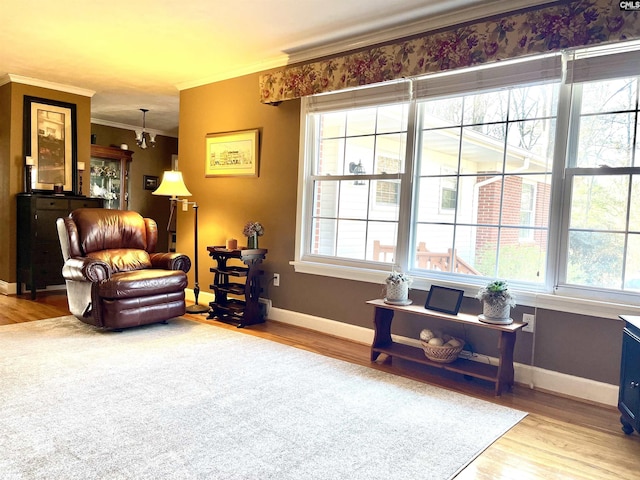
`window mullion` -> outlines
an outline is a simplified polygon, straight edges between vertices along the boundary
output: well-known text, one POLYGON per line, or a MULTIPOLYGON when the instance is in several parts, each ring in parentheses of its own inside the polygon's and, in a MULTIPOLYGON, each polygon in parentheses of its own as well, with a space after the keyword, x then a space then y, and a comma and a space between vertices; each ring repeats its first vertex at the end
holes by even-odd
POLYGON ((408 253, 415 250, 414 241, 415 235, 413 231, 413 215, 415 202, 414 181, 414 172, 416 169, 416 164, 417 154, 419 146, 417 141, 420 124, 418 120, 418 109, 416 100, 412 100, 409 105, 408 113, 407 136, 405 155, 405 162, 400 174, 397 176, 400 180, 400 197, 397 240, 395 264, 403 271, 409 271, 412 263, 408 253))
MULTIPOLYGON (((626 234, 624 242, 623 253, 624 258, 627 259, 630 254, 629 251, 629 239, 631 227, 631 217, 633 186, 633 181, 634 175, 630 174, 629 185, 627 200, 627 215, 625 223, 626 234)), ((637 162, 638 136, 638 126, 640 110, 640 87, 636 91, 633 134, 632 149, 631 151, 632 157, 631 165, 634 167, 638 166, 637 162)), ((627 276, 627 262, 625 261, 623 265, 622 275, 623 280, 626 280, 627 276)))
MULTIPOLYGON (((467 97, 463 97, 462 102, 460 129, 457 156, 458 154, 456 177, 456 190, 455 194, 456 198, 453 222, 454 226, 458 224, 460 200, 459 197, 461 193, 460 184, 460 175, 462 171, 462 148, 465 137, 465 121, 464 115, 467 97)), ((456 252, 456 244, 457 228, 453 228, 453 233, 451 247, 452 252, 456 252)), ((455 262, 455 258, 451 258, 451 262, 455 262)))
POLYGON ((554 157, 552 169, 552 179, 551 204, 548 239, 549 243, 546 269, 547 273, 545 284, 546 289, 550 291, 566 279, 566 275, 568 236, 568 226, 571 200, 570 196, 569 181, 565 175, 565 167, 569 161, 567 157, 576 155, 577 143, 569 143, 569 133, 571 128, 571 118, 580 114, 578 106, 573 112, 572 86, 564 83, 560 87, 559 92, 555 138, 554 157))
POLYGON ((507 89, 507 105, 506 109, 505 120, 503 123, 504 129, 504 133, 502 157, 501 185, 500 194, 500 206, 497 225, 497 235, 496 256, 494 276, 499 277, 500 268, 501 252, 502 246, 501 241, 504 231, 504 224, 503 220, 505 205, 505 190, 507 187, 507 176, 506 172, 507 168, 508 143, 509 129, 511 128, 510 117, 510 108, 512 96, 512 89, 507 89))

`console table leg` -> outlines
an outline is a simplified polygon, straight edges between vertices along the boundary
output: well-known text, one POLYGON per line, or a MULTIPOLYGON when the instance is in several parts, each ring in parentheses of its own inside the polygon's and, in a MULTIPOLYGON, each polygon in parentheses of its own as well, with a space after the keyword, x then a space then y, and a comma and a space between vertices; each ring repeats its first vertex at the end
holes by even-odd
POLYGON ((499 340, 499 361, 498 374, 496 384, 496 396, 500 396, 502 390, 505 386, 510 390, 514 384, 514 376, 513 357, 516 334, 515 332, 507 332, 503 331, 500 335, 499 340))
POLYGON ((393 318, 394 312, 391 310, 376 307, 374 310, 374 327, 375 329, 374 338, 371 351, 371 361, 375 361, 380 353, 373 350, 377 347, 384 347, 389 345, 392 343, 391 332, 391 325, 393 318))

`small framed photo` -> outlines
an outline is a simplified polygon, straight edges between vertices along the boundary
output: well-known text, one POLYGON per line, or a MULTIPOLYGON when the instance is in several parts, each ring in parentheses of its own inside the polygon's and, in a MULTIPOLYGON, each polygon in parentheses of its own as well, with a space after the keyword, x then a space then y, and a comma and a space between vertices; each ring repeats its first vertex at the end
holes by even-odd
POLYGON ((463 297, 464 291, 462 290, 455 289, 432 285, 429 292, 425 305, 426 309, 437 311, 454 315, 457 315, 459 311, 463 297))
POLYGON ((206 135, 205 177, 225 176, 243 176, 258 177, 259 147, 259 130, 250 130, 210 134, 206 135))
POLYGON ((143 178, 143 186, 145 190, 156 190, 158 187, 159 177, 157 176, 144 175, 143 178))

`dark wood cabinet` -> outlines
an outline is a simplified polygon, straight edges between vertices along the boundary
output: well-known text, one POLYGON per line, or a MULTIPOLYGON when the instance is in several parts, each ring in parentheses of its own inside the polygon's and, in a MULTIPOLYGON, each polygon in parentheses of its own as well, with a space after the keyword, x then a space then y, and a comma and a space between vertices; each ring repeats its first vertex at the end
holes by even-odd
POLYGON ((624 315, 620 317, 625 321, 625 327, 623 331, 621 365, 618 407, 621 413, 620 420, 622 424, 622 430, 627 434, 631 434, 634 430, 640 433, 640 316, 624 315))
POLYGON ((73 210, 79 208, 100 208, 103 204, 102 199, 98 199, 75 196, 59 196, 43 194, 17 194, 17 293, 21 295, 23 282, 31 293, 31 298, 36 299, 36 290, 51 285, 65 284, 61 273, 63 261, 56 225, 57 218, 65 217, 73 210))
POLYGON ((207 247, 209 254, 216 262, 217 266, 210 269, 214 274, 214 281, 210 286, 213 290, 215 297, 214 301, 210 303, 211 310, 207 318, 220 320, 240 327, 265 322, 264 316, 259 303, 259 296, 261 291, 260 280, 263 271, 258 268, 267 254, 267 249, 236 249, 232 250, 219 246, 207 247))

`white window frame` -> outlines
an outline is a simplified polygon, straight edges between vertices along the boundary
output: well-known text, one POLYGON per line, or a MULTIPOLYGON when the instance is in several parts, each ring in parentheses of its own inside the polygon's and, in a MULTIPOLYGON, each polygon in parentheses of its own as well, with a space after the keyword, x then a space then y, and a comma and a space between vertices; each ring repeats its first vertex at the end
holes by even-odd
POLYGON ((567 62, 565 94, 569 97, 562 103, 570 105, 566 108, 567 126, 563 156, 566 160, 566 167, 561 181, 556 182, 556 186, 564 193, 560 220, 561 228, 557 236, 558 242, 558 270, 554 290, 556 294, 570 297, 583 298, 587 297, 600 302, 613 303, 620 305, 640 305, 640 294, 631 291, 602 289, 593 287, 572 285, 566 282, 572 183, 574 178, 582 174, 598 175, 600 170, 602 175, 629 174, 640 175, 640 159, 635 159, 635 166, 608 168, 578 167, 570 160, 576 157, 579 123, 581 118, 580 101, 582 94, 581 82, 597 81, 620 78, 637 77, 640 81, 640 51, 638 47, 639 42, 631 42, 622 45, 602 46, 578 50, 567 55, 567 62))
MULTIPOLYGON (((539 290, 518 291, 518 304, 568 311, 616 319, 622 313, 640 314, 640 295, 626 293, 621 296, 585 297, 585 290, 561 286, 558 280, 562 272, 557 263, 563 248, 566 214, 559 206, 567 207, 568 199, 564 198, 564 182, 556 180, 564 178, 565 160, 568 148, 571 88, 570 82, 561 85, 558 110, 552 184, 547 263, 547 272, 544 287, 539 290), (616 310, 612 312, 610 302, 620 300, 616 310)), ((382 284, 391 267, 387 263, 340 261, 309 255, 304 248, 308 241, 310 212, 312 198, 305 197, 305 189, 309 189, 309 172, 313 160, 306 149, 310 136, 307 113, 310 109, 310 98, 302 98, 301 124, 297 219, 295 257, 291 263, 297 272, 382 284)), ((432 76, 413 84, 413 94, 444 95, 456 75, 461 94, 477 90, 478 76, 474 78, 473 69, 432 76)), ((405 172, 402 176, 400 211, 411 211, 415 134, 415 101, 410 110, 405 172)), ((438 285, 453 286, 464 289, 466 296, 474 296, 479 285, 472 283, 461 283, 459 279, 448 279, 441 276, 422 275, 414 278, 413 288, 427 290, 435 280, 438 285)), ((405 270, 409 251, 413 251, 408 232, 412 221, 411 215, 400 215, 400 220, 396 258, 402 259, 395 267, 405 270)), ((524 63, 513 62, 511 77, 514 85, 531 83, 531 74, 524 63)), ((611 72, 611 64, 599 68, 590 60, 589 69, 611 72)), ((543 79, 546 68, 538 68, 534 71, 543 79)), ((486 88, 491 86, 491 79, 481 81, 486 88)), ((375 87, 368 91, 375 97, 375 87)), ((640 51, 634 51, 633 55, 640 57, 640 51)), ((573 70, 568 80, 577 74, 573 70)), ((614 64, 620 61, 616 56, 614 64)))
MULTIPOLYGON (((313 175, 313 148, 307 148, 307 145, 313 145, 316 126, 313 121, 313 116, 307 114, 316 111, 334 111, 356 107, 379 106, 409 102, 411 96, 411 83, 404 80, 395 82, 336 93, 303 98, 301 112, 301 141, 300 146, 301 158, 299 171, 298 196, 297 226, 295 270, 310 273, 323 272, 317 274, 361 280, 359 271, 365 272, 366 279, 377 278, 389 271, 389 263, 379 263, 366 260, 354 260, 311 254, 307 250, 310 241, 313 201, 313 193, 314 181, 322 179, 326 177, 313 175), (366 270, 371 270, 372 277, 367 276, 366 270)), ((399 173, 387 174, 331 175, 330 179, 334 181, 345 180, 402 180, 412 173, 405 169, 399 173)), ((406 152, 413 148, 411 139, 407 139, 406 152)), ((402 235, 400 224, 398 236, 402 235)), ((396 252, 396 258, 401 253, 396 252)), ((409 163, 405 155, 405 162, 409 163)))

